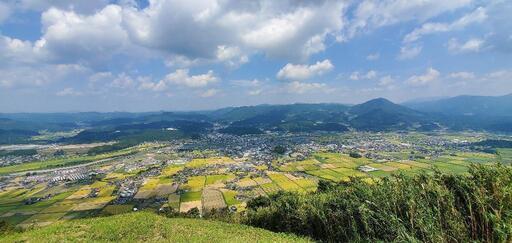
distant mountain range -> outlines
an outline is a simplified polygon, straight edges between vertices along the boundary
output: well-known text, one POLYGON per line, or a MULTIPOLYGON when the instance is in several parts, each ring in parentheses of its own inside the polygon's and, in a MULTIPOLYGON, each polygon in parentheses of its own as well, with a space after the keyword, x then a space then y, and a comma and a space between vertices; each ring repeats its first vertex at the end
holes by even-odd
POLYGON ((416 110, 424 112, 441 113, 441 114, 450 115, 477 116, 507 117, 512 116, 512 94, 502 96, 460 96, 429 101, 404 103, 404 105, 416 110))
POLYGON ((401 104, 396 104, 383 98, 374 99, 364 103, 352 106, 339 104, 311 104, 265 105, 224 108, 212 111, 190 112, 159 112, 137 113, 116 112, 112 113, 36 113, 0 114, 0 143, 10 141, 20 141, 42 130, 58 131, 79 128, 86 129, 74 137, 67 138, 61 142, 85 142, 115 140, 126 138, 149 139, 153 136, 165 139, 177 137, 192 137, 215 130, 219 132, 242 135, 270 132, 341 132, 350 130, 371 131, 401 131, 414 130, 418 131, 449 130, 463 130, 467 129, 500 132, 512 132, 512 95, 491 97, 485 96, 462 96, 432 100, 426 99, 422 101, 418 100, 401 104), (2 133, 10 138, 1 139, 2 133), (163 130, 165 134, 159 134, 163 130))

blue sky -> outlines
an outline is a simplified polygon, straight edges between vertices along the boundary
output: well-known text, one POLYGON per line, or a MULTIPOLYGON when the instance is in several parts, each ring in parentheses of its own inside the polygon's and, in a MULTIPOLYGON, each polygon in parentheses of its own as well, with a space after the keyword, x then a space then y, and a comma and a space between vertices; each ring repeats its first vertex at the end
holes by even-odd
POLYGON ((0 0, 0 112, 113 111, 198 110, 232 106, 305 102, 359 103, 377 97, 384 97, 398 103, 413 99, 462 95, 505 95, 512 91, 512 2, 505 0, 480 1, 476 0, 376 0, 348 1, 199 0, 195 1, 165 0, 136 1, 130 0, 0 0))

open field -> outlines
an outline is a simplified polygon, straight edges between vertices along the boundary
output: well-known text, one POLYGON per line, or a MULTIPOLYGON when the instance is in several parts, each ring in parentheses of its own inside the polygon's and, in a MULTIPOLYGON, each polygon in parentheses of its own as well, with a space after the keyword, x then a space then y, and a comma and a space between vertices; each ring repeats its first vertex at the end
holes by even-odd
POLYGON ((368 164, 369 160, 365 158, 352 158, 349 156, 345 154, 335 153, 327 153, 323 152, 321 153, 316 153, 314 154, 314 158, 320 162, 326 164, 332 164, 337 167, 354 168, 356 168, 361 165, 368 164))
POLYGON ((201 191, 203 188, 205 184, 206 178, 205 176, 193 176, 188 178, 188 182, 185 184, 180 186, 180 189, 191 191, 201 191))
MULTIPOLYGON (((380 177, 386 177, 396 173, 412 174, 425 173, 432 174, 434 169, 453 174, 467 174, 469 165, 473 163, 488 164, 499 159, 503 160, 512 159, 512 149, 499 149, 499 156, 477 152, 459 152, 451 150, 429 156, 417 153, 417 157, 411 156, 410 150, 378 153, 379 158, 353 158, 346 154, 333 152, 310 152, 308 157, 296 155, 282 155, 265 162, 269 165, 261 165, 262 161, 251 162, 252 159, 220 157, 218 152, 172 152, 149 145, 145 145, 110 153, 110 155, 123 151, 139 151, 135 154, 129 153, 118 158, 99 163, 79 170, 93 169, 99 173, 81 181, 70 182, 64 181, 56 186, 48 186, 49 182, 24 187, 23 182, 28 176, 23 173, 17 174, 17 179, 0 191, 0 219, 22 226, 43 225, 79 217, 99 215, 112 215, 130 212, 135 206, 140 210, 157 210, 162 207, 169 207, 184 213, 196 206, 200 211, 235 206, 240 210, 245 210, 246 201, 260 195, 270 195, 282 190, 305 194, 316 190, 320 178, 336 182, 346 182, 352 177, 361 177, 370 184, 378 182, 380 177), (24 202, 31 198, 42 198, 33 204, 24 202), (211 154, 209 158, 199 158, 206 154, 211 154), (132 193, 127 196, 120 196, 127 192, 132 193), (194 153, 193 159, 187 156, 194 153), (160 157, 163 161, 155 159, 160 157), (119 203, 123 205, 112 205, 119 203)), ((87 160, 98 156, 84 156, 87 160)), ((44 173, 39 171, 38 176, 44 173)))
POLYGON ((291 180, 283 174, 279 173, 272 173, 268 172, 267 174, 272 181, 276 184, 282 189, 286 191, 302 191, 304 190, 293 181, 291 180))
POLYGON ((205 185, 217 184, 218 183, 224 183, 233 180, 235 177, 235 175, 231 174, 223 174, 221 175, 207 175, 206 178, 205 185))
POLYGON ((189 191, 189 192, 182 193, 180 199, 181 203, 189 202, 194 201, 200 201, 202 196, 202 191, 189 191))
MULTIPOLYGON (((183 200, 180 204, 180 212, 185 213, 194 208, 198 208, 202 213, 202 202, 199 200, 195 200, 197 201, 189 201, 183 202, 183 200)), ((200 200, 200 197, 199 198, 200 200)))
POLYGON ((221 190, 226 204, 229 206, 233 205, 237 205, 241 203, 241 202, 236 199, 236 196, 237 192, 232 190, 224 189, 221 190))
POLYGON ((117 215, 120 214, 129 213, 133 211, 133 205, 127 204, 123 205, 108 205, 103 208, 100 213, 100 215, 105 216, 117 215))
POLYGON ((202 198, 202 205, 205 210, 217 209, 224 208, 227 206, 223 196, 223 194, 220 190, 216 189, 205 188, 203 191, 202 198))
POLYGON ((508 164, 512 164, 512 149, 508 148, 501 148, 497 149, 499 155, 499 159, 500 159, 502 163, 508 164))
POLYGON ((168 203, 169 207, 173 208, 174 209, 179 209, 180 203, 180 195, 176 194, 170 194, 168 197, 168 203))
POLYGON ((107 159, 131 154, 135 152, 133 149, 127 149, 114 152, 103 154, 91 156, 83 156, 75 157, 60 159, 52 159, 50 160, 33 162, 10 166, 0 167, 0 174, 6 174, 20 172, 38 170, 75 165, 89 162, 107 159))
POLYGON ((282 190, 278 185, 272 182, 271 183, 261 184, 260 185, 260 186, 266 194, 270 194, 275 193, 281 190, 282 190))
POLYGON ((234 160, 228 157, 211 157, 213 158, 198 159, 194 159, 186 164, 186 167, 195 168, 197 168, 209 165, 221 164, 234 163, 234 160))
POLYGON ((171 165, 169 166, 168 166, 162 170, 162 175, 165 176, 171 176, 177 174, 179 171, 183 170, 184 166, 182 165, 171 165))
POLYGON ((294 181, 294 182, 306 191, 312 192, 310 191, 315 191, 317 187, 317 183, 315 180, 311 179, 304 178, 302 179, 298 179, 294 181))

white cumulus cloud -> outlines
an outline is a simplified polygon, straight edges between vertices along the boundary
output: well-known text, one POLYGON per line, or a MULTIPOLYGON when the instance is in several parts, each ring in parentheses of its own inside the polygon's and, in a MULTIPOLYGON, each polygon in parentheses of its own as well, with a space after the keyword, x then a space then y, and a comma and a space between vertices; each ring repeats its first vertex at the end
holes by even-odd
POLYGON ((375 79, 377 76, 377 72, 373 70, 369 70, 368 72, 364 73, 356 72, 358 71, 351 73, 352 74, 348 77, 352 80, 361 80, 366 79, 370 80, 371 79, 375 79))
POLYGON ((305 80, 315 76, 318 76, 330 71, 334 68, 334 65, 327 58, 326 60, 316 62, 315 64, 309 65, 293 64, 289 63, 284 66, 277 74, 277 78, 283 80, 305 80))
POLYGON ((288 91, 288 92, 298 94, 303 94, 309 92, 317 91, 321 91, 325 92, 329 90, 326 84, 322 83, 315 83, 317 82, 312 83, 308 83, 304 82, 295 81, 293 82, 292 82, 287 85, 288 91))
POLYGON ((219 81, 219 80, 214 74, 212 70, 210 70, 204 74, 193 75, 189 75, 189 69, 178 69, 174 72, 169 74, 164 78, 165 82, 188 87, 194 88, 198 88, 205 87, 212 83, 219 81))
POLYGON ((438 79, 440 75, 440 72, 433 68, 428 68, 426 72, 427 73, 425 73, 421 75, 413 75, 405 82, 413 86, 423 86, 428 84, 438 79))

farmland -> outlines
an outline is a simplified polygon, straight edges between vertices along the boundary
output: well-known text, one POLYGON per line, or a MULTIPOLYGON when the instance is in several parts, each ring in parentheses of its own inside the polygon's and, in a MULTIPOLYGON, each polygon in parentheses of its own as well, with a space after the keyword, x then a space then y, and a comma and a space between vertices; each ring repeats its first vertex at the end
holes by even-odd
POLYGON ((56 159, 26 163, 19 165, 15 165, 3 167, 0 167, 0 174, 5 174, 35 170, 50 169, 54 168, 81 164, 96 161, 108 159, 131 154, 136 151, 129 149, 127 150, 123 150, 110 153, 103 154, 92 156, 81 156, 62 159, 56 159))
MULTIPOLYGON (((381 149, 382 137, 376 145, 380 150, 368 150, 373 137, 360 145, 361 149, 334 149, 328 144, 290 147, 291 152, 280 155, 272 154, 232 155, 213 150, 178 151, 168 144, 150 143, 97 155, 87 155, 87 150, 82 146, 71 155, 52 158, 35 163, 30 162, 22 164, 0 167, 4 173, 33 170, 38 173, 22 173, 9 175, 0 191, 0 219, 19 228, 28 228, 48 225, 63 221, 87 217, 125 214, 134 211, 172 212, 185 216, 196 208, 199 214, 205 215, 212 210, 226 210, 233 214, 247 210, 247 202, 258 196, 270 196, 282 191, 306 195, 316 192, 320 180, 345 183, 362 178, 365 183, 374 184, 384 177, 392 178, 396 175, 432 174, 436 171, 457 175, 466 175, 472 164, 490 165, 499 160, 506 161, 512 157, 509 149, 498 149, 496 154, 463 148, 447 150, 439 154, 439 147, 427 146, 421 152, 413 153, 411 147, 403 144, 397 135, 384 134, 385 141, 389 140, 390 152, 381 149), (84 164, 88 165, 76 167, 71 165, 84 164)), ((429 139, 431 137, 414 135, 401 140, 429 139)), ((356 144, 362 138, 358 134, 356 144)))

